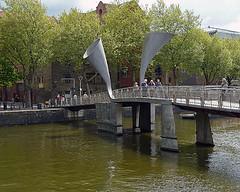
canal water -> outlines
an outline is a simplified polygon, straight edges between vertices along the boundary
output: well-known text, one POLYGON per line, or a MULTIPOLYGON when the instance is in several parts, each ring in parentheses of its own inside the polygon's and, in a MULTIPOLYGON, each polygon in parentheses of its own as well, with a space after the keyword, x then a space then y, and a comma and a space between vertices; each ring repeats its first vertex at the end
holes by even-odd
MULTIPOLYGON (((240 120, 231 118, 217 119, 211 119, 215 148, 209 148, 197 147, 194 145, 195 139, 195 121, 176 118, 177 135, 181 152, 179 153, 171 153, 159 151, 160 119, 157 119, 156 129, 152 134, 137 135, 133 135, 129 132, 122 137, 117 138, 107 134, 101 133, 97 133, 96 126, 92 123, 75 122, 62 124, 51 124, 24 126, 4 127, 0 128, 0 192, 67 192, 90 191, 185 191, 240 191, 240 120)), ((129 119, 125 119, 124 127, 130 127, 129 119)))

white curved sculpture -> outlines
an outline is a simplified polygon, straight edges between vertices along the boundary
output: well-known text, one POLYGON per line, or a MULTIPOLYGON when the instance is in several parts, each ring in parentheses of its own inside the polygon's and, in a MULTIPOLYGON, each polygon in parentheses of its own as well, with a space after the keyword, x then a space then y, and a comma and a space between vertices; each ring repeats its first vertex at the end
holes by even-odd
POLYGON ((166 44, 172 39, 173 35, 173 34, 161 32, 152 32, 148 34, 147 34, 144 41, 144 46, 142 55, 141 59, 140 78, 140 84, 144 81, 145 73, 149 64, 153 58, 165 44, 166 44))
POLYGON ((90 45, 86 51, 83 57, 83 58, 88 60, 90 64, 92 64, 97 71, 103 79, 106 84, 108 93, 110 98, 113 99, 114 97, 112 93, 112 89, 110 76, 107 62, 101 38, 99 38, 90 45))

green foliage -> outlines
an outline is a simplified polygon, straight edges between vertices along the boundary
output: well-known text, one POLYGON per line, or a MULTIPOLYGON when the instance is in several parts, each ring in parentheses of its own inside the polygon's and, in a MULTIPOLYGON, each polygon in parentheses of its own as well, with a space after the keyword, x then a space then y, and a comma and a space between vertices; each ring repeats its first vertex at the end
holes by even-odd
MULTIPOLYGON (((189 49, 191 50, 190 55, 191 59, 186 59, 185 65, 183 65, 183 69, 184 69, 190 73, 196 74, 196 75, 204 77, 206 84, 210 84, 222 78, 227 76, 228 72, 232 67, 232 61, 230 53, 228 49, 224 46, 224 41, 215 37, 211 37, 208 33, 201 30, 192 30, 188 35, 186 42, 188 42, 189 49), (191 52, 195 51, 195 54, 191 52), (197 56, 197 58, 192 56, 197 56)), ((187 47, 184 48, 187 49, 187 47)))
POLYGON ((105 16, 103 19, 104 20, 102 28, 102 35, 104 43, 106 50, 107 57, 109 60, 110 65, 115 66, 130 66, 133 71, 137 71, 140 66, 140 59, 142 51, 143 42, 145 34, 149 31, 149 18, 143 10, 139 6, 135 0, 133 0, 126 3, 119 5, 113 6, 105 16))
POLYGON ((188 10, 182 11, 179 6, 180 5, 171 4, 168 8, 166 5, 163 0, 158 0, 156 4, 153 4, 152 8, 151 8, 149 13, 152 19, 151 28, 154 31, 162 31, 175 34, 180 34, 185 33, 190 30, 194 28, 199 27, 201 23, 199 16, 195 16, 193 12, 188 10))
POLYGON ((5 0, 6 5, 5 12, 3 16, 0 20, 0 29, 1 49, 8 61, 12 63, 18 70, 29 88, 32 88, 33 84, 33 78, 36 73, 38 68, 43 65, 49 63, 49 59, 51 56, 51 43, 53 27, 54 20, 46 16, 46 11, 44 7, 40 4, 40 1, 36 0, 5 0))
POLYGON ((205 79, 206 84, 210 84, 214 82, 215 80, 220 79, 228 74, 229 69, 231 68, 232 62, 231 56, 229 50, 224 46, 223 41, 217 38, 213 37, 209 38, 211 40, 206 42, 205 47, 204 59, 200 66, 201 72, 205 79))
POLYGON ((69 63, 73 64, 78 68, 82 67, 83 61, 83 55, 90 44, 97 38, 99 30, 99 21, 95 13, 82 13, 75 9, 72 9, 69 14, 65 12, 61 15, 56 31, 56 37, 54 43, 54 57, 63 63, 69 63))
POLYGON ((0 59, 0 86, 3 87, 7 87, 13 85, 19 78, 19 76, 14 68, 14 66, 12 64, 2 57, 0 59))
POLYGON ((183 12, 178 5, 171 4, 168 8, 162 0, 158 0, 156 4, 153 5, 149 13, 152 19, 151 28, 154 31, 162 31, 171 33, 176 35, 171 41, 171 42, 164 47, 156 58, 154 63, 159 64, 167 71, 172 71, 173 75, 173 84, 176 85, 177 83, 177 72, 188 62, 196 62, 201 59, 201 55, 198 54, 198 48, 194 41, 188 41, 189 32, 194 29, 199 27, 201 22, 200 21, 199 16, 195 16, 191 11, 186 10, 183 12))
POLYGON ((230 54, 232 61, 232 67, 229 69, 228 74, 228 78, 229 82, 234 79, 239 79, 240 77, 240 40, 232 39, 231 40, 227 39, 229 40, 224 40, 224 43, 226 47, 230 52, 230 54))

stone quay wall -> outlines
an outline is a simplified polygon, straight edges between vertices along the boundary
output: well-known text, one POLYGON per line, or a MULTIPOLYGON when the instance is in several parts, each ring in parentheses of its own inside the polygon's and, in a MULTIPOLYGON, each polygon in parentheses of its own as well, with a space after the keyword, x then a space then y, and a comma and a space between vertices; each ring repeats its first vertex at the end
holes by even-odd
POLYGON ((0 111, 0 126, 22 125, 32 124, 53 123, 70 121, 74 120, 78 120, 95 119, 95 110, 84 110, 77 112, 73 113, 70 111, 63 109, 38 109, 34 110, 20 110, 4 111, 0 111))

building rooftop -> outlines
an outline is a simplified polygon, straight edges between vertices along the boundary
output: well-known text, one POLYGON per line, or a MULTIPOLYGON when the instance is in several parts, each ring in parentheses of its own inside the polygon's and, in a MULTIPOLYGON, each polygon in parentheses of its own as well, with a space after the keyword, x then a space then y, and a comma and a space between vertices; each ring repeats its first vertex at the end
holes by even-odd
POLYGON ((228 30, 229 29, 224 29, 212 27, 209 26, 207 30, 207 32, 211 35, 216 36, 223 39, 240 39, 240 32, 236 31, 228 30))
POLYGON ((3 16, 4 13, 3 10, 0 10, 0 17, 3 16))

